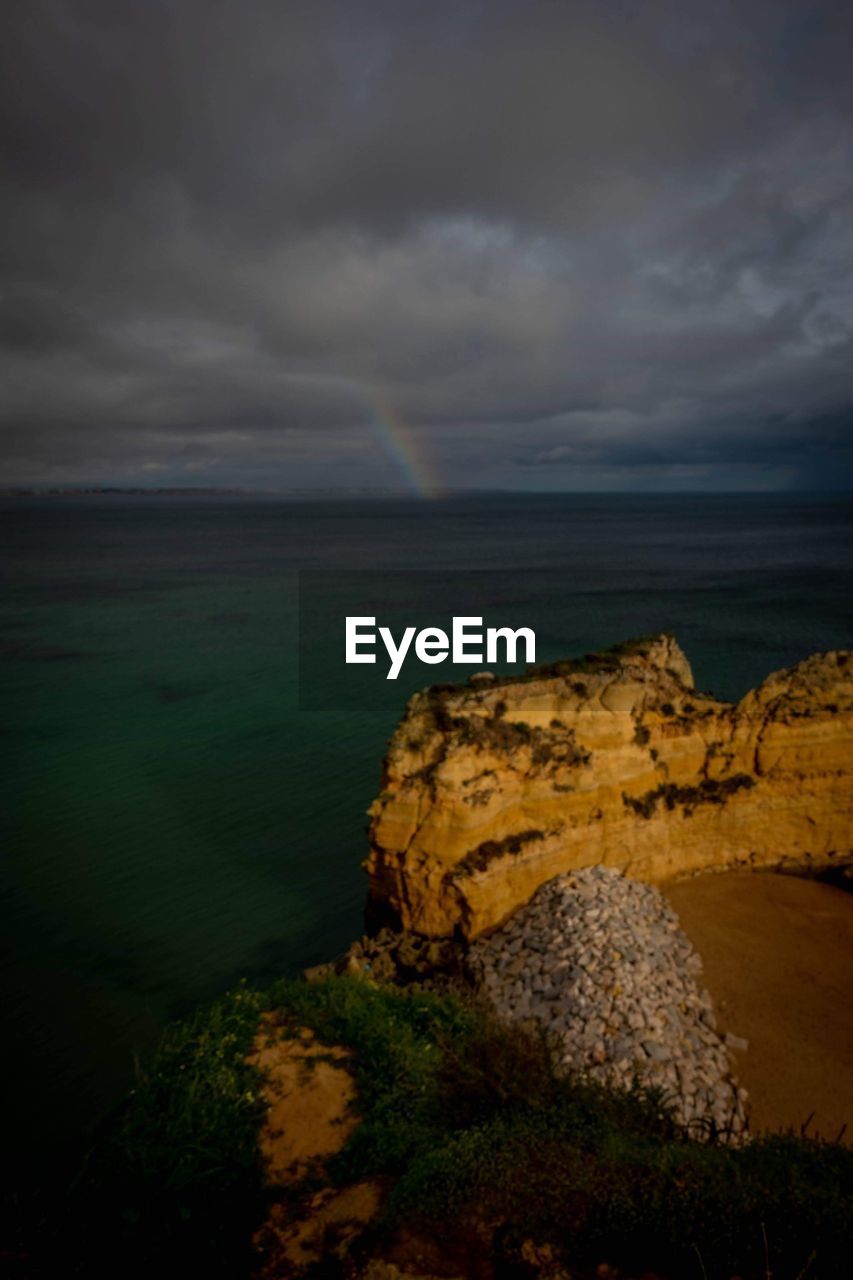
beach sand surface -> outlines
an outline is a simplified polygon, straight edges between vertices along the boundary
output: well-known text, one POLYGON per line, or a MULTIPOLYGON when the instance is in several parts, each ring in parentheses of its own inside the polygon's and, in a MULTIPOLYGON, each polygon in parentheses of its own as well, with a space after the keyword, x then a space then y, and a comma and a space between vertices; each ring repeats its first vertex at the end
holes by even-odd
POLYGON ((801 1127, 810 1117, 807 1133, 835 1139, 846 1124, 845 1142, 853 1144, 853 894, 809 879, 771 873, 729 872, 703 875, 661 886, 681 919, 683 929, 704 961, 704 982, 713 997, 719 1028, 749 1042, 746 1051, 731 1053, 739 1082, 750 1092, 752 1132, 801 1127))

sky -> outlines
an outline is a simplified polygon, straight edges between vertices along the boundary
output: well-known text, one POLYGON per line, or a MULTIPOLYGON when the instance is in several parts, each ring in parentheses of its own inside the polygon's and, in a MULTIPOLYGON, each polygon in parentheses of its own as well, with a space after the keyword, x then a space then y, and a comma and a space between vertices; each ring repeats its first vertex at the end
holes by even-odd
POLYGON ((589 491, 853 489, 853 4, 780 0, 480 0, 6 0, 0 35, 0 485, 233 486, 252 489, 385 488, 431 497, 466 488, 589 491))

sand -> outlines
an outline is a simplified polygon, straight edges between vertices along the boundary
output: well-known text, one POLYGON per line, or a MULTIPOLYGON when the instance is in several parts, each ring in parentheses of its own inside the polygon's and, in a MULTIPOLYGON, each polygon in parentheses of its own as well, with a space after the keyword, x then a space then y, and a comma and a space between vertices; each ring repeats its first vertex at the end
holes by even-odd
POLYGON ((704 960, 704 980, 714 1000, 721 1029, 748 1040, 748 1050, 732 1054, 739 1081, 751 1094, 752 1132, 808 1126, 807 1133, 835 1139, 846 1124, 845 1142, 853 1143, 853 895, 827 885, 797 877, 767 873, 735 872, 705 875, 661 886, 681 918, 682 927, 704 960))
MULTIPOLYGON (((305 1028, 290 1036, 269 1017, 263 1022, 248 1060, 265 1074, 263 1092, 268 1109, 258 1137, 268 1185, 291 1191, 311 1173, 320 1174, 328 1160, 341 1149, 357 1123, 354 1082, 349 1069, 350 1055, 345 1049, 323 1045, 305 1028)), ((381 1193, 374 1182, 362 1182, 344 1188, 322 1187, 295 1200, 286 1197, 279 1203, 271 1203, 267 1220, 254 1236, 257 1280, 275 1280, 284 1275, 299 1274, 330 1259, 332 1254, 343 1257, 349 1244, 362 1232, 378 1211, 381 1193)))
POLYGON ((269 1110, 258 1140, 268 1182, 274 1185, 285 1185, 305 1177, 314 1164, 323 1162, 342 1148, 357 1122, 352 1108, 356 1089, 348 1069, 349 1055, 342 1049, 328 1047, 318 1042, 310 1031, 303 1029, 294 1037, 285 1036, 269 1018, 262 1027, 248 1060, 265 1074, 263 1092, 269 1110))

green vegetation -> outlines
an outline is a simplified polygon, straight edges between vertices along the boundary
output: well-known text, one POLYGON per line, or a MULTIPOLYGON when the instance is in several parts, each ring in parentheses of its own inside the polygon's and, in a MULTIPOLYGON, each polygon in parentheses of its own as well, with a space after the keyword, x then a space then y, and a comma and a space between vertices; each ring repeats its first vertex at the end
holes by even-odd
MULTIPOLYGON (((690 1140, 676 1127, 660 1095, 638 1089, 627 1094, 556 1075, 544 1040, 519 1029, 507 1030, 471 1003, 373 985, 356 978, 331 978, 321 984, 281 981, 264 994, 241 988, 167 1036, 97 1157, 88 1203, 118 1265, 115 1274, 159 1274, 166 1260, 186 1274, 244 1276, 249 1270, 248 1240, 267 1209, 254 1142, 259 1116, 258 1079, 244 1059, 265 1010, 278 1010, 294 1027, 309 1026, 323 1042, 351 1048, 361 1121, 327 1172, 336 1185, 377 1177, 388 1190, 376 1238, 402 1224, 442 1232, 442 1238, 475 1233, 476 1223, 498 1224, 511 1237, 549 1243, 578 1269, 601 1262, 678 1277, 761 1277, 792 1280, 805 1274, 827 1280, 847 1274, 853 1151, 785 1134, 756 1141, 741 1149, 690 1140)), ((75 1211, 85 1216, 86 1195, 75 1211)))
MULTIPOLYGON (((569 766, 584 764, 589 760, 589 752, 579 747, 573 731, 558 721, 552 721, 550 731, 521 721, 508 722, 499 716, 489 717, 478 715, 451 715, 442 701, 438 701, 433 708, 435 726, 441 733, 454 736, 455 743, 462 746, 473 746, 511 756, 523 748, 530 749, 532 765, 543 765, 552 761, 569 766)), ((442 757, 440 753, 434 761, 420 770, 416 776, 425 777, 436 768, 442 757)))
MULTIPOLYGON (((537 680, 587 674, 597 674, 617 670, 625 658, 646 653, 653 644, 663 638, 674 638, 666 632, 627 640, 596 652, 589 652, 578 658, 561 660, 553 663, 530 666, 523 672, 498 675, 487 685, 489 689, 524 683, 537 680)), ((441 702, 446 696, 464 694, 467 690, 464 684, 437 683, 424 690, 424 696, 432 702, 441 702)), ((574 681, 571 687, 580 696, 584 696, 587 688, 581 681, 574 681)), ((677 673, 668 668, 673 678, 678 679, 677 673)))
POLYGON ((131 1168, 144 1175, 155 1170, 163 1186, 182 1192, 201 1183, 226 1187, 238 1183, 257 1160, 252 1134, 264 1110, 259 1091, 260 1079, 246 1063, 266 1001, 259 993, 242 986, 222 1000, 167 1031, 151 1065, 138 1071, 137 1085, 122 1116, 115 1137, 131 1168))
POLYGON ((451 879, 464 878, 484 869, 494 860, 507 855, 518 855, 527 843, 543 839, 546 833, 538 829, 528 829, 521 832, 511 834, 499 841, 487 840, 468 852, 452 869, 449 874, 451 879))
POLYGON ((670 783, 663 784, 639 797, 633 797, 623 793, 623 804, 645 818, 651 818, 660 801, 671 811, 678 805, 683 805, 686 816, 690 816, 695 806, 702 803, 721 804, 732 794, 741 789, 755 786, 753 777, 747 774, 740 773, 724 779, 704 779, 696 786, 680 786, 670 783))
POLYGON ((247 1276, 251 1265, 251 1234, 263 1216, 265 1191, 257 1144, 257 1129, 265 1110, 257 1071, 245 1063, 269 997, 243 985, 213 1005, 167 1031, 153 1060, 138 1070, 136 1087, 97 1140, 84 1175, 70 1196, 61 1242, 63 1270, 72 1275, 110 1274, 106 1267, 116 1265, 115 1275, 135 1277, 161 1274, 166 1263, 183 1275, 247 1276), (78 1271, 68 1263, 79 1259, 83 1268, 78 1271))
POLYGON ((518 683, 525 681, 582 674, 598 674, 604 672, 617 670, 625 658, 646 653, 651 646, 663 637, 659 633, 627 640, 596 652, 588 652, 579 658, 558 661, 554 663, 531 667, 521 675, 499 677, 495 683, 501 684, 518 683))

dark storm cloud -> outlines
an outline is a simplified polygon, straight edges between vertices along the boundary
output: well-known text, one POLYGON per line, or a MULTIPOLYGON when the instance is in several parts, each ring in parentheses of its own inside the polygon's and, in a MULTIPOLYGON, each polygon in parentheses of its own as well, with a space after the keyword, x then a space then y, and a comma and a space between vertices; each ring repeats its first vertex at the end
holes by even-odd
POLYGON ((853 28, 848 5, 768 2, 751 4, 523 2, 199 0, 32 0, 7 7, 0 73, 4 186, 0 248, 0 415, 7 482, 131 481, 258 484, 397 483, 368 426, 376 411, 396 416, 449 484, 591 487, 839 484, 850 477, 853 336, 850 130, 853 96, 846 59, 853 28))

